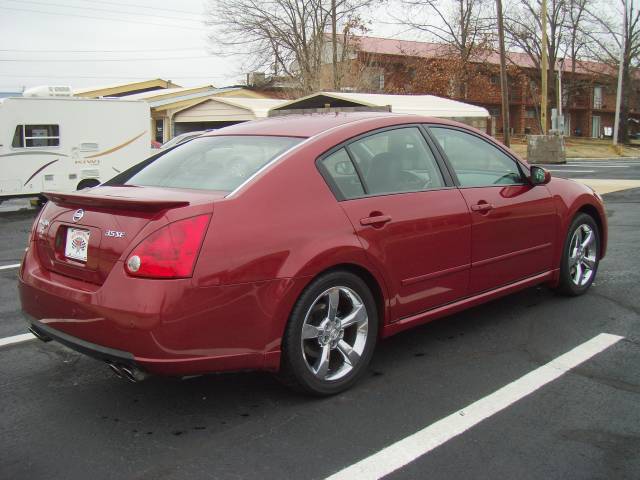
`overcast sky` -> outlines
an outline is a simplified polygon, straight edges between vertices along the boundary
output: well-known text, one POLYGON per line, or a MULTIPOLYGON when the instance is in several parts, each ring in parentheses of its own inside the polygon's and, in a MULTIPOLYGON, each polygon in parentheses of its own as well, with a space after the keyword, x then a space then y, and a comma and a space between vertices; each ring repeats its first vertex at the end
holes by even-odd
MULTIPOLYGON (((204 24, 204 0, 52 0, 0 0, 0 91, 19 91, 24 87, 39 85, 70 85, 74 87, 96 86, 121 82, 157 78, 169 79, 181 85, 187 86, 211 84, 221 86, 242 82, 243 78, 241 61, 237 58, 219 58, 207 53, 207 33, 204 24)), ((403 29, 377 20, 372 26, 371 35, 394 36, 403 29)), ((385 12, 378 12, 378 18, 385 18, 385 12)))

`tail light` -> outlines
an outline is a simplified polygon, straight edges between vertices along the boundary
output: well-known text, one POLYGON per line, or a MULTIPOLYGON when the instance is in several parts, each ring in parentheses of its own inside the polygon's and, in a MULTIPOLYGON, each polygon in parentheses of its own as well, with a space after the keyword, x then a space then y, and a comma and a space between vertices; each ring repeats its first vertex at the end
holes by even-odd
POLYGON ((41 224, 41 219, 44 211, 47 207, 46 203, 40 210, 37 215, 35 220, 28 234, 25 250, 21 262, 19 272, 20 277, 22 277, 24 272, 26 256, 30 249, 33 241, 37 240, 38 236, 38 232, 40 228, 41 224))
POLYGON ((44 212, 47 208, 47 204, 44 204, 40 209, 36 217, 28 236, 27 241, 27 250, 33 240, 37 240, 39 231, 47 226, 50 222, 41 220, 44 212))
POLYGON ((192 276, 195 261, 199 252, 206 230, 211 215, 201 215, 171 223, 153 233, 134 248, 126 261, 125 270, 130 276, 152 278, 183 278, 192 276))

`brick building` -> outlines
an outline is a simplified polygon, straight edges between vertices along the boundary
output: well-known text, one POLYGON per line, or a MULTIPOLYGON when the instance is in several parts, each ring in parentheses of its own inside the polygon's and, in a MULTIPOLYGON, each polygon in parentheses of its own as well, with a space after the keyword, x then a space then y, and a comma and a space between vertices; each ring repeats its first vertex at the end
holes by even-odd
MULTIPOLYGON (((499 70, 499 57, 497 53, 489 51, 475 55, 470 63, 463 68, 457 68, 455 56, 448 53, 447 48, 440 44, 362 36, 353 38, 346 52, 339 44, 341 62, 340 66, 341 90, 381 93, 430 94, 448 97, 487 108, 492 116, 492 134, 501 134, 502 128, 499 70)), ((600 138, 611 135, 614 121, 617 71, 604 64, 579 60, 573 70, 570 59, 557 64, 562 71, 564 128, 566 135, 600 138)), ((516 135, 540 132, 539 95, 540 72, 525 53, 509 52, 508 57, 510 120, 511 131, 516 135)), ((640 121, 640 75, 636 72, 631 98, 623 99, 629 106, 630 128, 635 132, 640 121)), ((330 43, 321 81, 322 88, 328 89, 332 87, 331 47, 330 43)), ((551 108, 556 108, 557 68, 549 84, 549 119, 551 119, 551 108)))

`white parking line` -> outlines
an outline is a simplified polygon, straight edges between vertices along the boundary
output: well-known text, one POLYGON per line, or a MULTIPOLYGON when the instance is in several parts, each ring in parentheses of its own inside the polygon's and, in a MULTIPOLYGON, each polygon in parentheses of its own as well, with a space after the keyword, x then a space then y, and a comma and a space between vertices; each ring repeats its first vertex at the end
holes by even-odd
POLYGON ((20 267, 20 263, 16 264, 14 264, 8 265, 0 266, 0 270, 9 269, 17 268, 20 267))
POLYGON ((32 340, 36 338, 33 334, 29 333, 21 334, 4 338, 0 338, 0 347, 13 344, 22 342, 32 340))
POLYGON ((567 173, 595 173, 595 170, 577 170, 563 169, 557 170, 559 169, 546 169, 550 172, 567 173))
POLYGON ((596 165, 588 164, 577 164, 569 163, 564 165, 560 165, 554 164, 554 167, 560 166, 577 167, 599 168, 630 168, 630 166, 628 165, 612 165, 594 164, 596 165))
POLYGON ((395 471, 469 429, 489 417, 497 413, 561 376, 568 371, 615 344, 624 337, 603 333, 595 337, 483 398, 421 430, 332 475, 326 480, 378 479, 395 471))
POLYGON ((639 159, 635 157, 629 157, 607 158, 588 158, 570 157, 566 159, 567 162, 584 163, 613 163, 636 164, 640 163, 639 159))

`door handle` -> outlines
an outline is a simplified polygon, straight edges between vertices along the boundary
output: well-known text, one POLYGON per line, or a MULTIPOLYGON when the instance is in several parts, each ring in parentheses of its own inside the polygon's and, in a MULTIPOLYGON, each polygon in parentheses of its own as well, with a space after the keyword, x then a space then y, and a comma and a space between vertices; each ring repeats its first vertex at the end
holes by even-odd
POLYGON ((378 215, 374 216, 367 217, 360 219, 360 224, 364 226, 373 225, 381 225, 390 221, 391 221, 391 217, 388 215, 378 215))
POLYGON ((474 211, 481 213, 485 213, 493 209, 494 207, 493 205, 485 202, 483 204, 482 202, 471 206, 471 210, 474 211))

